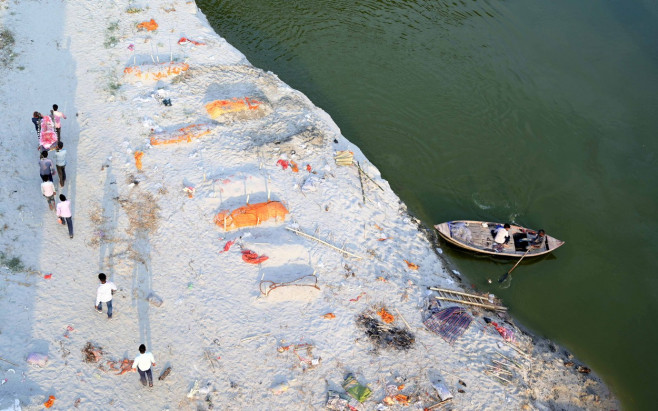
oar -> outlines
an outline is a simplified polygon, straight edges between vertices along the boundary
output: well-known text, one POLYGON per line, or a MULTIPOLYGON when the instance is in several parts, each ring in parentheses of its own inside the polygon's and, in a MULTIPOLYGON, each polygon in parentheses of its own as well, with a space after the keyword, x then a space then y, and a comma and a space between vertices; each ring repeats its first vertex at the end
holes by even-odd
POLYGON ((499 278, 498 282, 501 283, 505 281, 509 275, 519 264, 527 254, 531 251, 532 248, 529 244, 527 250, 523 255, 517 262, 509 271, 499 278))

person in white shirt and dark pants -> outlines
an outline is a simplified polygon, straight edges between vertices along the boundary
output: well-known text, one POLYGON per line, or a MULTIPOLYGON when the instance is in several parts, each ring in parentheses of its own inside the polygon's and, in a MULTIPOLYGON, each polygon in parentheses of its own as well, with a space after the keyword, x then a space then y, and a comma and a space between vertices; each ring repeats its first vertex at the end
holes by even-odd
POLYGON ((145 386, 147 385, 147 377, 149 387, 153 387, 153 380, 151 366, 155 366, 155 362, 154 357, 151 352, 146 352, 146 348, 144 344, 141 344, 139 347, 140 354, 136 357, 133 363, 132 368, 137 370, 139 372, 141 384, 145 386))
POLYGON ((102 303, 106 303, 107 307, 107 311, 108 319, 112 319, 112 302, 113 294, 117 289, 116 285, 112 282, 108 282, 105 273, 101 273, 97 276, 101 283, 98 287, 95 308, 99 313, 102 313, 102 303))

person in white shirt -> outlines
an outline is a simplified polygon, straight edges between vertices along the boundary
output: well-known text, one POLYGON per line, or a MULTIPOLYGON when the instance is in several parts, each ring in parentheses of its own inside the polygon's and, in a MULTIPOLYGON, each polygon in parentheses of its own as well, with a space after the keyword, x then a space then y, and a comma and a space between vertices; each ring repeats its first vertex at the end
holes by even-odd
POLYGON ((97 289, 97 294, 95 308, 97 312, 102 313, 102 303, 106 303, 107 307, 107 311, 108 319, 112 319, 112 302, 113 294, 117 289, 116 285, 112 282, 108 282, 105 273, 101 273, 97 276, 101 283, 97 289))
POLYGON ((55 124, 55 127, 57 136, 57 140, 60 141, 61 139, 61 119, 67 119, 67 118, 62 112, 58 111, 58 106, 57 104, 53 104, 51 112, 51 116, 55 124))
POLYGON ((494 238, 494 246, 498 246, 500 248, 509 241, 510 237, 508 230, 512 227, 508 224, 506 224, 502 227, 498 227, 497 229, 491 231, 491 233, 494 238))
POLYGON ((50 210, 55 210, 55 198, 56 190, 54 185, 52 181, 41 182, 41 190, 43 195, 46 199, 48 203, 50 210))
POLYGON ((57 216, 60 220, 61 225, 67 223, 70 238, 73 239, 73 225, 72 221, 71 204, 62 193, 59 197, 60 201, 56 207, 56 212, 57 216))
POLYGON ((132 368, 137 370, 139 372, 140 378, 142 385, 146 386, 148 377, 148 383, 149 387, 153 387, 153 380, 151 366, 156 366, 155 362, 154 357, 151 352, 146 352, 146 348, 144 344, 140 344, 139 349, 140 354, 136 357, 133 363, 132 368))
POLYGON ((56 153, 54 153, 56 170, 59 176, 60 187, 64 187, 65 182, 66 178, 65 168, 66 162, 66 151, 63 147, 63 143, 61 141, 57 143, 56 153))

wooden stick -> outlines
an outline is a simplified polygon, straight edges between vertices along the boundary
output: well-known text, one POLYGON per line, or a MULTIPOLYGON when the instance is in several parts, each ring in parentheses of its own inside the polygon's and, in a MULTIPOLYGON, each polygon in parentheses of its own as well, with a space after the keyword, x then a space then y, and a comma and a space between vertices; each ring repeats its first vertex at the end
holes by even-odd
POLYGON ((210 363, 214 373, 215 370, 214 365, 214 364, 209 355, 207 351, 204 351, 204 353, 206 357, 210 363))
POLYGON ((463 296, 471 297, 483 300, 487 300, 488 302, 488 298, 486 297, 473 294, 471 294, 460 292, 454 290, 446 289, 435 287, 429 287, 430 290, 440 291, 447 292, 463 296))
POLYGON ((357 162, 359 177, 362 194, 364 205, 365 205, 366 201, 365 190, 364 192, 362 173, 361 175, 361 170, 360 166, 358 166, 359 163, 357 162))
POLYGON ((19 367, 21 366, 17 364, 5 359, 1 357, 0 356, 0 360, 4 361, 18 367, 19 367))
POLYGON ((396 307, 395 310, 398 315, 403 321, 406 325, 410 331, 412 330, 410 325, 409 324, 396 307))
POLYGON ((289 227, 286 227, 286 229, 295 233, 302 236, 312 239, 332 248, 340 252, 349 256, 351 256, 358 259, 362 259, 363 258, 359 256, 346 251, 332 245, 328 243, 310 235, 300 231, 294 229, 289 227))
POLYGON ((441 407, 452 400, 452 398, 448 398, 448 399, 441 401, 426 408, 424 409, 429 410, 435 410, 441 407))
POLYGON ((435 296, 436 299, 463 304, 476 306, 496 311, 497 310, 506 311, 507 307, 484 304, 477 303, 466 301, 448 298, 446 297, 435 296))
POLYGON ((505 341, 504 343, 512 348, 520 354, 526 359, 528 359, 528 354, 527 354, 515 346, 505 341))
POLYGON ((365 172, 360 166, 360 165, 357 161, 357 165, 360 171, 361 172, 372 182, 381 190, 384 191, 384 189, 378 184, 367 174, 365 172))
POLYGON ((517 363, 513 360, 509 358, 503 354, 497 351, 495 352, 498 354, 509 361, 515 366, 520 369, 522 369, 522 367, 517 363))
POLYGON ((241 343, 244 342, 252 340, 258 338, 268 336, 272 333, 267 333, 258 335, 250 337, 247 337, 240 340, 241 343))
POLYGON ((506 369, 502 369, 499 367, 494 366, 487 364, 486 367, 488 367, 496 371, 497 372, 503 373, 511 376, 514 374, 506 369))
POLYGON ((501 283, 505 281, 505 280, 511 273, 519 264, 530 251, 531 251, 532 247, 533 246, 528 245, 528 249, 512 268, 505 274, 499 278, 498 282, 501 283))
POLYGON ((511 384, 511 381, 508 380, 494 373, 487 371, 485 371, 485 374, 493 376, 507 383, 511 384))

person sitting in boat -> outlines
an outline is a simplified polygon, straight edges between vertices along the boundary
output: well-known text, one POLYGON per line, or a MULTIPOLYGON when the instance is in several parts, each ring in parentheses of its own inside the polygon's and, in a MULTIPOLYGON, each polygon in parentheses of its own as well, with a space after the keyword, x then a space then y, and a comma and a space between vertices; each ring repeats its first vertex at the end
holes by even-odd
POLYGON ((543 246, 546 237, 544 229, 541 229, 536 232, 529 230, 526 231, 526 238, 519 240, 521 242, 527 242, 528 246, 534 248, 539 248, 543 246))
POLYGON ((508 243, 510 239, 509 231, 508 230, 512 227, 508 224, 504 224, 504 226, 499 226, 495 229, 490 232, 494 238, 494 245, 502 248, 502 245, 508 243))

